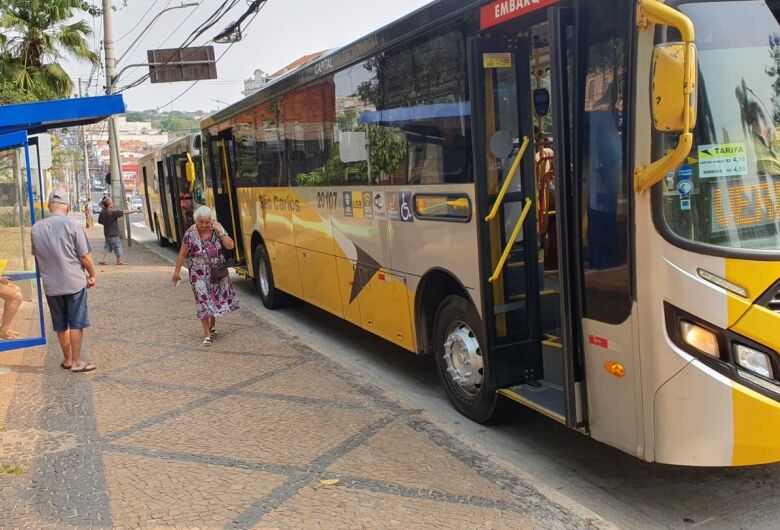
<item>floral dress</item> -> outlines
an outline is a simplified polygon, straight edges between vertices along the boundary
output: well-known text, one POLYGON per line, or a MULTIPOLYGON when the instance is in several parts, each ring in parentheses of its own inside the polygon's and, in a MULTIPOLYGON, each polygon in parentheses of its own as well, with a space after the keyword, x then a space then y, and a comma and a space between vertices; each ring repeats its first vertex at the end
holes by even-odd
POLYGON ((212 238, 207 241, 202 240, 197 230, 197 225, 193 225, 186 231, 183 242, 189 249, 186 261, 189 272, 189 279, 195 296, 198 320, 210 317, 217 317, 239 309, 239 301, 230 279, 229 274, 218 283, 211 283, 210 272, 212 266, 217 266, 224 261, 222 254, 222 246, 216 234, 212 230, 212 238))

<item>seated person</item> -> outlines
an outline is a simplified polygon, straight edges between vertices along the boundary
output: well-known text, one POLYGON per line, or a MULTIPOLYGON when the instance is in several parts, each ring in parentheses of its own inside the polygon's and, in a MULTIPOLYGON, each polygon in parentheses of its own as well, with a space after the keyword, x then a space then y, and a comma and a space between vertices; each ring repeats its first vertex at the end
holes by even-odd
POLYGON ((11 324, 18 311, 23 299, 21 288, 13 283, 6 277, 0 277, 0 297, 4 302, 2 317, 0 321, 0 339, 14 339, 19 337, 19 333, 11 328, 11 324))

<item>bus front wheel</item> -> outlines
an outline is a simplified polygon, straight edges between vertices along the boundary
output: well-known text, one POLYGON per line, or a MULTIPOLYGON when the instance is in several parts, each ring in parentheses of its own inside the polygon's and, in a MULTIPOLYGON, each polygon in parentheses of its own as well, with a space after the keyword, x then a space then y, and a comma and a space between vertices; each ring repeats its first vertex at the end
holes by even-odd
POLYGON ((482 332, 481 320, 474 306, 462 296, 453 295, 444 299, 437 310, 434 327, 434 352, 437 368, 449 398, 458 410, 467 417, 479 423, 488 421, 494 415, 498 398, 497 392, 491 385, 488 378, 489 362, 482 332))
POLYGON ((274 282, 270 259, 264 245, 259 245, 255 248, 254 257, 254 268, 255 278, 261 300, 266 308, 271 309, 276 309, 282 306, 283 300, 283 293, 276 289, 274 282))

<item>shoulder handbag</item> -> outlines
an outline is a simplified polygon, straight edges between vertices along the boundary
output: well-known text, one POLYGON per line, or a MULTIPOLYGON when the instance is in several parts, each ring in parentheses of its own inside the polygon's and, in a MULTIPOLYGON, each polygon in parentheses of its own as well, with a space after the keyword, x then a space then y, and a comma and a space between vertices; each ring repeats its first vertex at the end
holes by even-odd
POLYGON ((211 265, 210 270, 210 282, 215 284, 220 282, 228 276, 228 267, 224 256, 222 250, 221 243, 218 243, 220 250, 220 263, 217 265, 211 265))

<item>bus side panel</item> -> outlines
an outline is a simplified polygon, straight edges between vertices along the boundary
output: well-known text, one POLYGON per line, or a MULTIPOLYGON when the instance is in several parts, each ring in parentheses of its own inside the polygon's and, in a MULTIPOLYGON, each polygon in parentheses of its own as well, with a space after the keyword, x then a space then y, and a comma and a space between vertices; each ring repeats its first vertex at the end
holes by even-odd
POLYGON ((409 350, 414 350, 411 318, 408 310, 405 274, 390 269, 387 214, 383 187, 357 185, 353 187, 331 187, 328 206, 332 206, 333 234, 337 258, 356 264, 351 278, 347 279, 347 269, 341 268, 340 287, 345 314, 354 314, 353 306, 358 307, 359 317, 357 323, 367 330, 409 350))
POLYGON ((290 195, 295 243, 298 250, 299 265, 304 298, 308 302, 339 316, 344 314, 342 305, 333 240, 330 213, 322 199, 328 188, 322 187, 297 187, 290 190, 290 195))
POLYGON ((331 254, 326 254, 305 249, 297 249, 303 293, 303 298, 308 302, 334 314, 340 317, 344 315, 341 303, 341 298, 335 257, 331 254))
POLYGON ((265 241, 267 251, 271 262, 272 272, 276 288, 302 299, 304 298, 300 272, 298 263, 297 250, 294 246, 269 240, 265 241))
POLYGON ((295 242, 297 247, 333 256, 334 252, 330 210, 327 207, 327 187, 297 187, 290 190, 290 196, 296 205, 293 209, 293 223, 295 242))
POLYGON ((362 287, 360 295, 360 309, 363 328, 403 347, 409 350, 414 350, 414 343, 408 301, 406 281, 405 276, 385 270, 362 266, 358 266, 360 279, 362 287))
POLYGON ((473 184, 438 184, 436 185, 401 187, 388 187, 385 193, 385 200, 388 210, 388 226, 387 231, 390 249, 391 261, 389 268, 410 275, 421 277, 432 268, 439 268, 449 271, 463 286, 469 290, 478 312, 481 312, 481 302, 477 232, 478 215, 475 201, 473 184), (434 194, 464 196, 468 197, 471 213, 469 222, 455 222, 444 220, 420 219, 417 215, 405 221, 401 219, 393 210, 400 207, 401 196, 414 198, 416 194, 434 194))
POLYGON ((291 194, 288 188, 250 188, 259 192, 256 197, 254 206, 249 205, 257 218, 253 223, 251 219, 249 226, 258 226, 264 239, 275 241, 286 245, 295 246, 295 238, 293 226, 293 209, 301 207, 300 201, 297 202, 291 198, 291 194))
POLYGON ((356 281, 359 281, 356 262, 340 257, 336 258, 338 278, 338 283, 340 292, 344 318, 350 322, 358 326, 362 326, 361 313, 359 301, 356 296, 353 300, 353 292, 355 289, 356 281))

